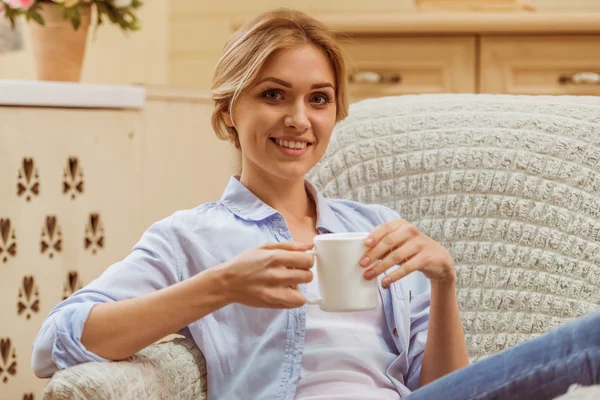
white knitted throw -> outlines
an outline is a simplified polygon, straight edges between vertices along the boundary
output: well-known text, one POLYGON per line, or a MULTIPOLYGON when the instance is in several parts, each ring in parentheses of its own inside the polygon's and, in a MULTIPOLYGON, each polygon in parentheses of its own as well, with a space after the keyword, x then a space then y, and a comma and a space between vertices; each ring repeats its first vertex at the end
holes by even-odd
POLYGON ((337 126, 325 157, 307 176, 326 196, 387 205, 449 249, 456 263, 459 305, 472 361, 525 341, 565 322, 599 308, 600 300, 600 97, 546 97, 479 95, 419 95, 368 100, 352 105, 349 117, 337 126))
POLYGON ((192 339, 177 338, 164 343, 151 345, 125 361, 113 362, 93 362, 82 364, 62 370, 56 373, 45 389, 43 395, 43 400, 90 400, 94 399, 111 400, 170 400, 175 399, 206 400, 207 391, 206 382, 206 364, 202 354, 192 339))

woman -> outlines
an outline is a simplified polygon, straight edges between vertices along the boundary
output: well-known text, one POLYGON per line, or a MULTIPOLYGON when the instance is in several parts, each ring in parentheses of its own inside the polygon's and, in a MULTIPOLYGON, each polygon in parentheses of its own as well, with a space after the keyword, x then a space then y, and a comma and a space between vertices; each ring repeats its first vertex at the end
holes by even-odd
POLYGON ((347 116, 346 65, 333 35, 324 25, 301 13, 282 10, 261 15, 240 29, 228 42, 214 76, 213 95, 215 106, 212 121, 218 136, 231 141, 241 151, 243 168, 240 176, 232 177, 221 199, 174 215, 151 226, 127 258, 110 267, 102 276, 57 306, 48 316, 33 346, 33 369, 39 377, 49 377, 57 370, 91 360, 122 360, 172 332, 178 332, 193 338, 207 359, 209 399, 376 399, 497 398, 540 398, 565 392, 571 382, 598 382, 598 340, 586 331, 598 326, 598 315, 450 375, 469 363, 455 295, 454 262, 444 248, 386 207, 323 198, 303 177, 324 155, 335 123, 347 116), (315 306, 306 306, 306 289, 315 284, 311 271, 313 256, 306 253, 317 234, 369 230, 368 249, 362 262, 365 279, 379 279, 381 302, 376 310, 357 313, 324 313, 315 306), (570 371, 595 363, 588 379, 570 371), (578 357, 586 353, 588 364, 578 357), (552 361, 550 373, 543 368, 552 361))

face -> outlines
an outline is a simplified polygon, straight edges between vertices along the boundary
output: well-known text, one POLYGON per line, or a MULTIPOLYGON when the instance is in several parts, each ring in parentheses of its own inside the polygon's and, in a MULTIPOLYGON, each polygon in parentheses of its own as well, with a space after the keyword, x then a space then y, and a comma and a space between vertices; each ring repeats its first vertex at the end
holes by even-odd
POLYGON ((227 124, 235 127, 238 133, 243 159, 243 169, 242 176, 249 174, 268 174, 268 178, 289 179, 303 179, 305 174, 321 159, 327 147, 336 119, 335 75, 329 60, 322 50, 312 45, 304 45, 292 48, 280 50, 271 55, 263 67, 258 77, 239 98, 233 111, 233 122, 228 111, 223 116, 227 124))

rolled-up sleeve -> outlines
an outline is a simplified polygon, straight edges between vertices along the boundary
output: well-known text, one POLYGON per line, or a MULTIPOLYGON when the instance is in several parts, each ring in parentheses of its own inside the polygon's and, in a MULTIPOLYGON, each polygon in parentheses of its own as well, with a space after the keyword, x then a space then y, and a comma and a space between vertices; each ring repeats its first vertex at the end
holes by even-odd
POLYGON ((178 268, 174 243, 169 227, 167 219, 154 224, 144 233, 129 255, 125 259, 110 266, 101 276, 54 307, 45 320, 33 344, 32 353, 32 369, 39 378, 51 377, 57 370, 92 361, 107 361, 86 349, 80 342, 84 325, 92 308, 97 304, 118 301, 132 298, 156 291, 174 284, 181 280, 181 274, 178 268))

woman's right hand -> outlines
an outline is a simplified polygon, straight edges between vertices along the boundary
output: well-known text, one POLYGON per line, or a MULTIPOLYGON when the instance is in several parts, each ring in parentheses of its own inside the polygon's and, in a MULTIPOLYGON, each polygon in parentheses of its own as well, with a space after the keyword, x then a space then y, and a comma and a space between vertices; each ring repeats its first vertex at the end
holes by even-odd
POLYGON ((232 303, 240 303, 251 307, 272 308, 295 308, 306 304, 306 298, 297 288, 298 284, 311 282, 314 276, 310 270, 314 262, 314 256, 306 251, 311 249, 314 245, 295 242, 284 242, 282 243, 269 243, 254 249, 243 252, 222 265, 224 284, 232 303))

